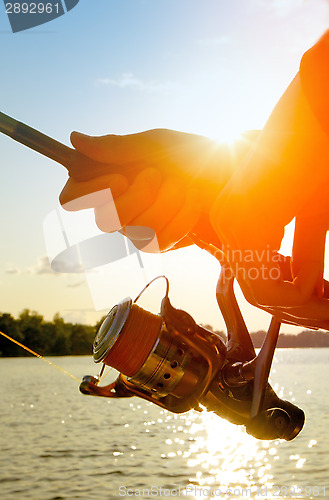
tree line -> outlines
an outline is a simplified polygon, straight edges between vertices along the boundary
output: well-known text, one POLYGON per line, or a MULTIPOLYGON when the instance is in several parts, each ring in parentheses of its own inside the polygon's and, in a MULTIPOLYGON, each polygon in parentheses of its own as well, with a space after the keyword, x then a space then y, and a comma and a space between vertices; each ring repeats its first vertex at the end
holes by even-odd
MULTIPOLYGON (((46 321, 43 316, 34 311, 24 309, 16 319, 9 313, 0 313, 0 331, 6 334, 30 349, 43 356, 86 355, 92 354, 92 345, 97 331, 104 318, 102 318, 95 326, 66 322, 59 314, 55 315, 52 321, 46 321)), ((281 333, 278 342, 278 347, 305 347, 329 347, 329 332, 307 330, 295 335, 281 333)), ((0 335, 0 357, 27 356, 31 355, 21 347, 0 335)), ((250 334, 256 348, 261 347, 266 334, 265 330, 250 334)), ((215 331, 225 340, 224 332, 215 331)), ((209 330, 214 331, 211 325, 204 325, 209 330)))
MULTIPOLYGON (((329 332, 320 330, 320 331, 309 330, 305 330, 297 334, 290 334, 280 333, 278 340, 277 347, 282 348, 320 348, 329 347, 329 332)), ((262 345, 266 335, 266 331, 260 331, 251 334, 252 339, 255 347, 259 349, 262 345)))
MULTIPOLYGON (((34 311, 24 309, 16 319, 9 313, 0 314, 0 331, 6 334, 15 340, 26 346, 30 349, 43 356, 70 355, 79 355, 92 354, 92 346, 99 323, 93 326, 65 322, 63 318, 58 314, 55 315, 52 321, 46 321, 43 316, 34 311)), ((30 354, 21 347, 11 341, 0 335, 0 356, 4 357, 21 356, 30 356, 30 354)))

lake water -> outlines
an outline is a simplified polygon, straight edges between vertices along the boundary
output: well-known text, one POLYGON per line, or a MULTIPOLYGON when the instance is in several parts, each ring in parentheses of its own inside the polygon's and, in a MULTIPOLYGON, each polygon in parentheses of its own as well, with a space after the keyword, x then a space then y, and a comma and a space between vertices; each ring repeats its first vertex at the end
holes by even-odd
MULTIPOLYGON (((328 392, 329 370, 329 349, 278 349, 276 354, 271 374, 271 383, 281 397, 291 400, 306 411, 306 423, 300 435, 293 441, 258 441, 239 428, 208 412, 174 415, 138 398, 114 400, 84 396, 79 393, 77 382, 37 358, 0 359, 1 390, 0 409, 1 420, 0 451, 0 500, 96 499, 103 500, 126 498, 274 498, 329 498, 329 397, 328 392)), ((88 357, 50 358, 57 364, 80 378, 86 374, 97 374, 98 366, 88 357)))

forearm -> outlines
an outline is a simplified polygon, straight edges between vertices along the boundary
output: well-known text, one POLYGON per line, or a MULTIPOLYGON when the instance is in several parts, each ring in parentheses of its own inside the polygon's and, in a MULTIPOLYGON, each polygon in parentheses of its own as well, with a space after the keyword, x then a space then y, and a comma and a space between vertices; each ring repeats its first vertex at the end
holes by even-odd
POLYGON ((219 236, 229 241, 236 238, 238 247, 248 248, 261 247, 267 244, 274 248, 279 248, 284 226, 290 222, 302 208, 306 199, 312 195, 328 175, 329 153, 328 138, 319 125, 309 106, 301 87, 298 75, 278 103, 261 134, 254 151, 249 154, 241 167, 229 182, 216 201, 211 212, 211 220, 219 236))

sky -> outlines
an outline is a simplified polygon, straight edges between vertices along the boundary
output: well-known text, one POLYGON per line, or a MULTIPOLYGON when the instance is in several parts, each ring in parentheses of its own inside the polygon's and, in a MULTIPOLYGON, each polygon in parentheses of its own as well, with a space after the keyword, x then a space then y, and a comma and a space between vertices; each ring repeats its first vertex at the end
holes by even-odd
MULTIPOLYGON (((168 128, 204 135, 221 140, 233 140, 244 130, 262 128, 273 107, 298 70, 301 57, 329 26, 329 6, 326 0, 81 0, 76 7, 59 18, 38 27, 12 34, 4 3, 0 3, 1 74, 0 85, 2 100, 1 111, 67 144, 72 129, 93 135, 112 133, 124 134, 156 128, 168 128)), ((66 320, 94 323, 119 300, 127 296, 134 297, 150 278, 164 273, 169 277, 172 302, 175 306, 187 310, 198 322, 226 330, 215 300, 215 288, 220 266, 210 255, 195 247, 162 255, 142 256, 143 266, 137 254, 111 263, 104 276, 96 269, 80 274, 54 273, 49 266, 49 241, 45 241, 44 227, 49 239, 55 212, 59 210, 58 197, 67 177, 66 169, 0 134, 0 201, 2 234, 0 252, 0 311, 17 315, 25 308, 37 311, 50 320, 58 311, 66 320)), ((238 300, 250 331, 267 329, 270 319, 268 314, 248 305, 237 289, 238 300)), ((159 285, 145 295, 143 306, 158 313, 163 287, 159 285)), ((96 234, 91 214, 87 214, 89 233, 80 236, 85 238, 96 234)), ((72 230, 76 227, 88 228, 81 218, 67 222, 72 230)), ((301 329, 284 325, 281 331, 296 332, 301 329)))

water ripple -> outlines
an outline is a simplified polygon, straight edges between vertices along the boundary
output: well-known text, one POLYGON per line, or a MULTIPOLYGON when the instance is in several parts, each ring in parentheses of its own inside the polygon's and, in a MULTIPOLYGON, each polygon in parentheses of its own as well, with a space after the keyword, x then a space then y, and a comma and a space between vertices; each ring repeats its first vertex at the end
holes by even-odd
MULTIPOLYGON (((170 489, 192 485, 199 488, 210 488, 220 484, 222 488, 252 488, 251 498, 258 500, 262 497, 256 495, 260 488, 278 486, 323 487, 327 481, 327 464, 329 460, 329 444, 327 436, 329 401, 325 384, 318 384, 318 373, 324 381, 329 377, 328 349, 311 351, 279 350, 276 356, 272 383, 289 399, 295 398, 295 403, 307 411, 307 422, 301 434, 293 442, 260 442, 247 435, 244 431, 209 413, 190 412, 182 415, 172 414, 150 403, 136 399, 109 401, 103 399, 83 397, 74 382, 63 384, 62 374, 52 370, 35 359, 0 359, 0 376, 6 379, 7 391, 0 399, 3 432, 0 436, 0 466, 1 500, 25 499, 34 500, 71 500, 75 498, 90 500, 118 500, 120 487, 148 489, 154 486, 170 489)), ((70 362, 83 373, 89 371, 89 358, 55 359, 71 372, 70 362)))

